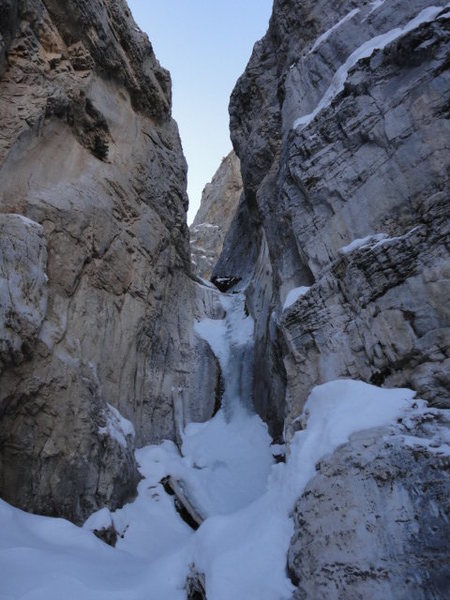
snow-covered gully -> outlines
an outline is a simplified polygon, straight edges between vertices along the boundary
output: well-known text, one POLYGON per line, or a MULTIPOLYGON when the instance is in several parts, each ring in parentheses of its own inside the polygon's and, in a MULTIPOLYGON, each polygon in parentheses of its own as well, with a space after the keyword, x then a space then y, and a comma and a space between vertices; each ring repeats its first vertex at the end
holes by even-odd
POLYGON ((302 429, 293 437, 287 462, 275 464, 267 428, 251 407, 251 374, 253 322, 246 310, 244 292, 223 294, 221 300, 227 316, 222 320, 204 320, 196 324, 196 333, 207 340, 219 360, 225 378, 225 390, 222 407, 208 423, 190 423, 183 432, 181 451, 170 441, 137 450, 137 457, 143 477, 136 500, 111 514, 106 508, 91 516, 81 529, 66 521, 28 514, 0 502, 2 533, 0 540, 0 561, 4 565, 1 599, 47 600, 65 598, 92 600, 115 599, 119 600, 184 599, 188 593, 201 598, 203 588, 209 600, 247 599, 276 600, 291 597, 293 587, 286 572, 286 556, 293 529, 291 511, 307 482, 314 476, 316 462, 347 440, 353 431, 395 422, 400 413, 429 410, 419 401, 412 406, 413 391, 405 389, 387 390, 348 380, 331 382, 313 389, 301 418, 302 429), (167 477, 172 478, 202 522, 196 532, 181 519, 174 506, 174 497, 164 485, 167 477), (91 532, 113 527, 118 536, 115 548, 108 546, 91 532))

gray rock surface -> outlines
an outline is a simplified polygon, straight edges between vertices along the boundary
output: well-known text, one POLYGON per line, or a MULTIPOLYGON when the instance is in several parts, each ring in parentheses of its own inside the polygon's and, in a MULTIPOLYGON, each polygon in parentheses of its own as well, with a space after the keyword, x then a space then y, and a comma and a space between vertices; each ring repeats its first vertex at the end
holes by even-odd
MULTIPOLYGON (((230 121, 233 146, 241 162, 244 192, 212 277, 238 277, 246 286, 247 304, 255 322, 254 404, 275 437, 283 434, 288 443, 300 422, 298 418, 313 386, 345 376, 388 387, 409 386, 436 407, 450 407, 449 298, 449 112, 450 77, 448 63, 450 14, 446 3, 423 0, 385 2, 310 0, 275 0, 268 33, 255 47, 249 63, 230 99, 230 121), (304 288, 291 305, 285 301, 296 288, 304 288)), ((395 430, 362 432, 324 461, 297 504, 294 515, 295 531, 289 554, 289 568, 298 599, 445 598, 448 591, 448 456, 440 451, 439 433, 449 425, 445 413, 431 411, 422 423, 399 424, 395 430), (415 438, 412 446, 404 436, 415 438)))
POLYGON ((47 310, 47 249, 41 226, 19 215, 11 214, 0 214, 0 372, 12 364, 20 364, 32 350, 47 310))
POLYGON ((195 569, 195 565, 191 565, 190 571, 186 579, 185 589, 186 595, 187 600, 206 600, 205 583, 205 578, 203 574, 199 574, 195 569))
POLYGON ((409 387, 419 391, 420 396, 436 406, 448 406, 450 379, 448 308, 443 298, 449 297, 450 262, 446 259, 446 245, 449 238, 448 223, 445 217, 448 203, 445 194, 438 194, 428 202, 424 201, 422 223, 403 235, 379 240, 371 238, 362 246, 340 256, 331 264, 331 268, 293 305, 284 312, 280 322, 283 329, 288 353, 285 361, 288 383, 286 402, 286 433, 291 436, 295 427, 290 426, 301 411, 303 400, 317 380, 326 380, 338 377, 350 377, 389 387, 409 387))
POLYGON ((448 541, 450 534, 449 515, 450 457, 449 418, 444 411, 430 410, 394 427, 366 430, 353 435, 347 443, 317 465, 317 475, 310 482, 296 505, 294 513, 295 532, 288 557, 289 573, 298 587, 294 599, 354 600, 363 599, 422 600, 447 597, 450 572, 448 557, 448 541))
POLYGON ((214 266, 218 259, 222 250, 224 239, 234 217, 242 191, 242 180, 240 172, 240 161, 232 150, 222 161, 211 182, 206 185, 203 191, 200 207, 190 228, 191 258, 194 272, 201 278, 210 279, 214 266))
POLYGON ((230 99, 231 138, 242 165, 244 194, 214 274, 218 276, 232 275, 254 280, 248 289, 249 305, 266 315, 257 340, 255 375, 255 400, 260 414, 271 423, 272 432, 282 432, 287 414, 287 426, 298 415, 312 386, 344 375, 387 385, 404 385, 416 388, 422 396, 444 406, 449 400, 448 380, 444 373, 448 356, 449 316, 442 301, 448 294, 448 218, 449 130, 448 13, 441 2, 374 2, 276 1, 268 32, 255 46, 252 56, 230 99), (355 240, 382 233, 392 240, 375 248, 341 254, 340 249, 355 240), (289 291, 300 286, 312 288, 283 316, 283 305, 289 291), (357 50, 383 34, 391 35, 386 45, 357 59, 357 50), (275 393, 267 390, 266 379, 277 381, 275 393), (275 358, 274 346, 280 347, 284 364, 275 358), (336 74, 344 73, 339 87, 336 74), (303 116, 303 125, 292 127, 303 116))
POLYGON ((22 508, 48 514, 59 514, 78 522, 106 503, 113 509, 132 494, 138 477, 130 435, 122 446, 114 435, 102 434, 109 404, 134 423, 137 444, 176 438, 185 420, 210 418, 216 401, 213 395, 220 372, 210 349, 191 331, 194 320, 215 307, 214 293, 191 279, 188 231, 186 223, 186 167, 176 125, 170 115, 171 98, 170 77, 156 59, 146 35, 139 30, 123 0, 73 0, 63 3, 51 0, 1 2, 0 115, 0 206, 2 230, 19 236, 10 249, 2 234, 2 278, 6 271, 9 289, 17 271, 23 279, 12 309, 2 301, 0 330, 2 374, 0 380, 0 496, 22 508), (23 215, 34 222, 26 236, 10 213, 23 215))

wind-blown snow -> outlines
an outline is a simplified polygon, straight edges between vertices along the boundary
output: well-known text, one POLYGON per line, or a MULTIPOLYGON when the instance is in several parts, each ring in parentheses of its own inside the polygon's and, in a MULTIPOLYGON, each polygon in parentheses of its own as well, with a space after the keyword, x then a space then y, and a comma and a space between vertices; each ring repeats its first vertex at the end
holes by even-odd
POLYGON ((308 292, 310 288, 305 286, 300 286, 289 291, 286 297, 283 307, 283 311, 296 302, 300 297, 304 295, 308 292))
POLYGON ((171 441, 141 449, 136 454, 144 479, 140 482, 136 501, 113 513, 103 509, 89 519, 81 529, 64 520, 30 515, 0 501, 0 563, 1 567, 0 596, 3 600, 161 600, 185 599, 184 582, 192 562, 206 577, 206 592, 209 600, 249 600, 277 600, 290 598, 293 588, 286 575, 286 555, 293 529, 290 512, 308 481, 315 475, 315 463, 346 441, 354 431, 394 423, 400 414, 407 416, 424 409, 424 403, 415 400, 416 408, 411 408, 414 392, 406 389, 382 389, 357 381, 339 380, 316 387, 309 397, 302 415, 304 430, 294 434, 288 463, 273 465, 269 457, 270 439, 264 426, 257 416, 238 412, 229 424, 219 415, 207 424, 192 424, 186 430, 183 441, 184 459, 171 441), (172 498, 165 493, 159 480, 178 471, 193 486, 213 486, 210 498, 207 489, 201 501, 208 498, 210 515, 195 533, 183 522, 175 511, 172 498), (108 526, 112 520, 121 535, 115 549, 110 548, 91 534, 90 529, 108 526), (218 493, 223 493, 227 500, 218 500, 218 493))
POLYGON ((327 40, 331 33, 340 27, 346 22, 351 19, 360 12, 360 9, 355 8, 346 15, 339 21, 329 29, 317 38, 314 44, 309 52, 309 54, 313 53, 323 42, 327 40))
POLYGON ((339 68, 336 72, 332 80, 330 85, 313 111, 300 117, 294 121, 293 128, 305 127, 314 120, 317 115, 324 109, 328 107, 336 96, 343 91, 350 69, 355 66, 359 60, 370 57, 376 49, 381 49, 401 36, 415 29, 423 23, 434 20, 439 13, 445 8, 441 6, 431 6, 424 9, 404 26, 395 28, 383 34, 377 36, 367 41, 355 50, 339 68))

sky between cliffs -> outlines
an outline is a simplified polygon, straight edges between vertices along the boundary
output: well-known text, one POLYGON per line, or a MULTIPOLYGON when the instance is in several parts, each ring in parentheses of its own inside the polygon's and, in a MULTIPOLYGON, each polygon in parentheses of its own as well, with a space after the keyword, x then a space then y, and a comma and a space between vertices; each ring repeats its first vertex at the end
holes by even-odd
POLYGON ((161 64, 171 72, 173 87, 173 115, 178 123, 184 151, 189 166, 188 179, 188 192, 190 200, 188 223, 192 221, 199 206, 202 189, 216 171, 222 158, 231 150, 229 131, 228 102, 233 87, 246 66, 254 44, 266 32, 272 7, 272 0, 184 0, 127 0, 138 25, 148 34, 157 57, 161 64))

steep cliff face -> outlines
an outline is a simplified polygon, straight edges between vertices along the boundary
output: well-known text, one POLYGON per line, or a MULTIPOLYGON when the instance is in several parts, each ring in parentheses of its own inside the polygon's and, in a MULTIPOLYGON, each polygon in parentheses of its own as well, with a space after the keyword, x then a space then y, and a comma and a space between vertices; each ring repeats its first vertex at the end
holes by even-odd
POLYGON ((244 195, 215 274, 244 276, 252 272, 253 282, 248 291, 250 309, 264 315, 256 339, 255 406, 279 433, 286 415, 287 430, 297 417, 312 386, 337 377, 352 377, 384 385, 404 385, 416 389, 421 396, 440 406, 448 403, 448 316, 440 300, 448 295, 448 131, 448 14, 443 3, 417 2, 300 2, 276 1, 267 36, 257 43, 248 66, 231 96, 230 111, 232 140, 242 165, 244 195), (289 292, 298 288, 302 293, 289 309, 283 310, 289 292), (281 348, 284 364, 277 363, 273 347, 281 348), (267 376, 278 381, 275 389, 266 387, 267 376))
POLYGON ((191 258, 194 271, 201 277, 207 279, 211 277, 212 271, 222 251, 224 239, 234 217, 242 191, 242 180, 240 172, 240 161, 232 150, 222 161, 211 182, 206 185, 203 191, 200 207, 190 228, 191 258))
POLYGON ((25 509, 81 520, 105 502, 114 507, 133 494, 138 477, 133 451, 134 445, 177 436, 176 422, 194 416, 198 421, 211 415, 218 368, 208 347, 192 333, 193 316, 206 307, 214 311, 214 299, 191 280, 187 223, 186 168, 176 125, 170 116, 171 100, 170 77, 156 59, 146 35, 137 28, 123 0, 73 0, 63 3, 51 0, 2 2, 0 68, 1 77, 0 190, 1 231, 0 418, 0 495, 25 509), (202 385, 194 379, 198 362, 203 375, 202 385), (199 398, 206 382, 205 406, 199 398), (131 426, 126 419, 133 421, 136 437, 134 443, 131 426))
MULTIPOLYGON (((315 385, 340 378, 356 379, 384 387, 409 387, 435 407, 449 408, 449 312, 444 300, 449 294, 449 112, 450 77, 448 65, 450 13, 445 2, 356 2, 276 0, 268 32, 256 48, 230 99, 230 119, 233 144, 242 166, 244 192, 213 277, 236 277, 245 282, 248 308, 255 319, 254 405, 275 436, 283 433, 288 443, 302 424, 301 413, 308 395, 315 385)), ((290 576, 296 587, 295 598, 435 598, 445 597, 448 524, 448 507, 444 490, 448 485, 448 452, 441 448, 439 419, 448 424, 445 415, 431 410, 422 423, 410 423, 393 430, 365 431, 315 466, 317 473, 297 502, 289 559, 290 576)))
POLYGON ((314 598, 379 598, 424 600, 428 598, 446 598, 450 569, 448 563, 448 540, 449 489, 448 457, 443 456, 442 442, 449 428, 449 416, 443 411, 430 411, 406 420, 395 427, 370 429, 352 435, 349 441, 317 465, 317 474, 309 483, 296 505, 294 513, 295 531, 288 557, 290 573, 298 588, 294 596, 296 600, 314 598))

